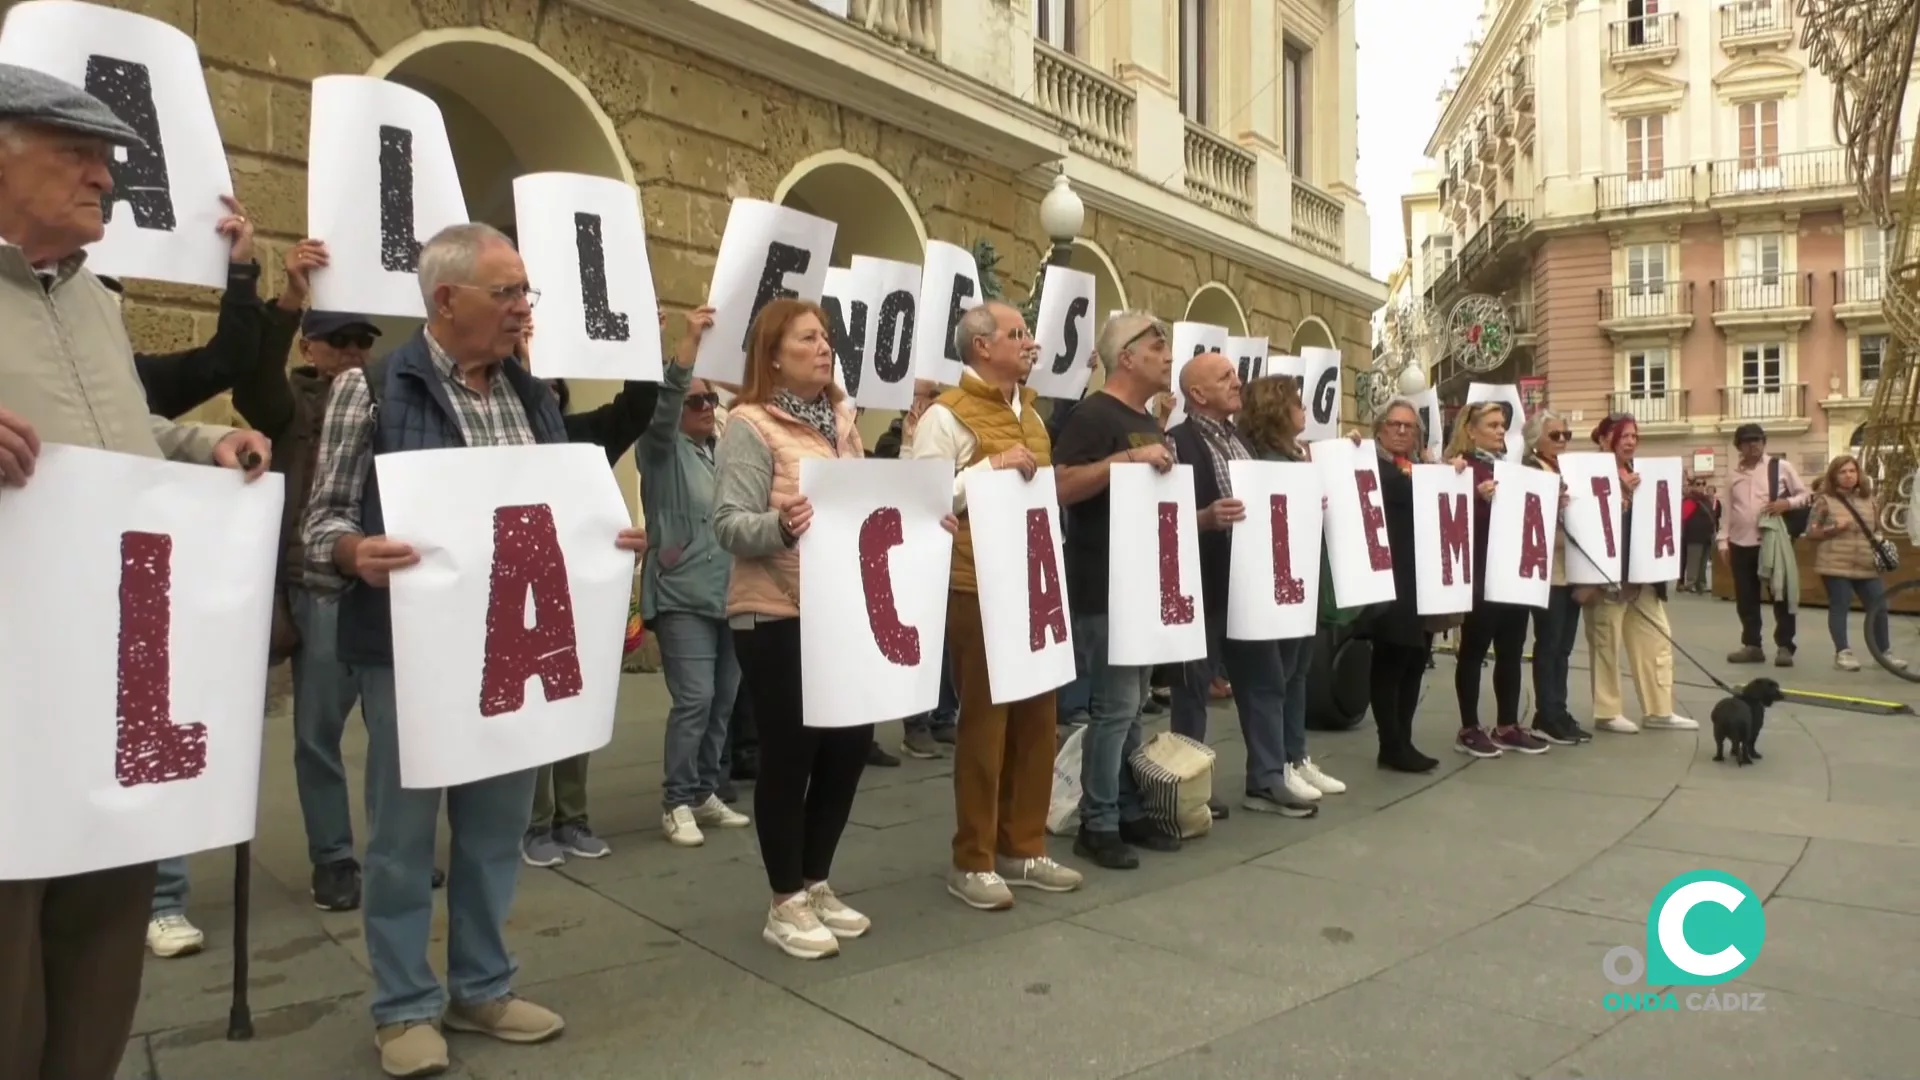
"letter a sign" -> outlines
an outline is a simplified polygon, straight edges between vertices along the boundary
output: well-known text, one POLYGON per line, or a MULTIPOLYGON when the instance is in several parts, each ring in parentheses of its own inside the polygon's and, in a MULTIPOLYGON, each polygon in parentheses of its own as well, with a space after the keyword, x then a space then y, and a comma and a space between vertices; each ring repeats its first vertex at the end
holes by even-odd
POLYGON ((1031 482, 1010 470, 975 470, 964 473, 967 512, 962 524, 971 541, 992 698, 995 704, 1021 701, 1071 682, 1076 676, 1071 613, 1064 586, 1060 513, 1053 469, 1039 469, 1031 482))
POLYGON ((238 473, 62 445, 47 445, 27 486, 0 494, 0 697, 0 811, 16 822, 59 822, 60 829, 16 828, 0 844, 0 881, 56 877, 182 855, 250 840, 254 835, 272 592, 284 481, 275 473, 246 485, 238 473))
POLYGON ((939 460, 808 459, 801 464, 800 489, 815 509, 811 525, 798 544, 797 559, 789 558, 776 572, 798 579, 804 724, 816 728, 852 726, 887 721, 929 710, 937 703, 945 644, 948 572, 954 543, 939 523, 951 510, 953 465, 939 460))
POLYGON ((381 455, 375 459, 387 534, 414 545, 422 562, 393 575, 389 588, 402 784, 415 789, 441 788, 482 780, 598 749, 610 741, 635 557, 615 547, 616 535, 631 519, 601 449, 583 444, 414 451, 381 455))

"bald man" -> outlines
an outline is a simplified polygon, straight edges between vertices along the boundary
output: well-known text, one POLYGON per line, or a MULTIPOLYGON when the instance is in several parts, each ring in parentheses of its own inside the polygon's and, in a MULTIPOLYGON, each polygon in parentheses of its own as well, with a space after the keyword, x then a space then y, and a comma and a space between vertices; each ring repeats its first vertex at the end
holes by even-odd
MULTIPOLYGON (((1304 755, 1304 699, 1289 717, 1283 695, 1282 655, 1279 642, 1229 640, 1225 633, 1232 548, 1230 529, 1246 518, 1246 509, 1231 489, 1230 462, 1257 458, 1232 423, 1241 406, 1241 384, 1234 364, 1221 353, 1207 353, 1191 359, 1179 377, 1187 418, 1168 432, 1179 460, 1192 465, 1198 514, 1202 594, 1210 656, 1185 664, 1173 687, 1172 727, 1175 732, 1205 742, 1208 704, 1216 661, 1225 664, 1248 752, 1245 808, 1290 817, 1315 817, 1318 808, 1288 791, 1289 751, 1304 755), (1300 729, 1298 740, 1289 738, 1288 719, 1300 729)), ((1226 805, 1217 793, 1210 804, 1216 817, 1225 816, 1226 805)))

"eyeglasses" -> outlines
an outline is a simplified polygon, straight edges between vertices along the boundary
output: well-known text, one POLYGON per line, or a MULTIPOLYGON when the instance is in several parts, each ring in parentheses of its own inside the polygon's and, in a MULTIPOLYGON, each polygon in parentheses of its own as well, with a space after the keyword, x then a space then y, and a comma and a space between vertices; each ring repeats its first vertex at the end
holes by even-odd
POLYGON ((1415 426, 1414 422, 1404 421, 1383 421, 1380 426, 1381 430, 1385 431, 1404 432, 1413 430, 1415 426))
POLYGON ((320 339, 333 348, 341 350, 354 349, 371 350, 375 342, 375 335, 363 332, 353 333, 339 331, 324 336, 320 339))
POLYGON ((1563 430, 1548 433, 1545 437, 1552 441, 1558 443, 1571 441, 1571 432, 1563 430))
POLYGON ((509 306, 524 299, 530 309, 536 305, 541 295, 540 291, 524 284, 508 285, 490 287, 460 284, 456 284, 452 287, 484 292, 495 302, 504 306, 509 306))
POLYGON ((719 402, 719 396, 715 393, 704 393, 700 394, 688 394, 684 400, 684 408, 693 411, 707 411, 716 408, 719 402))

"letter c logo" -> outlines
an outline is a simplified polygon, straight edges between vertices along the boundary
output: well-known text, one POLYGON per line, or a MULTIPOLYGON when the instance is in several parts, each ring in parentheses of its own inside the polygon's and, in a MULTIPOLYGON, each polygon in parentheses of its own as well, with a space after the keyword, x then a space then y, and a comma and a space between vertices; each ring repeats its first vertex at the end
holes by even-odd
POLYGON ((1716 985, 1733 979, 1758 957, 1766 935, 1765 914, 1759 896, 1740 879, 1717 871, 1700 871, 1678 876, 1661 891, 1648 914, 1648 985, 1716 985), (1697 942, 1704 946, 1719 946, 1707 952, 1695 946, 1697 942), (1692 936, 1688 931, 1689 919, 1694 923, 1692 936))

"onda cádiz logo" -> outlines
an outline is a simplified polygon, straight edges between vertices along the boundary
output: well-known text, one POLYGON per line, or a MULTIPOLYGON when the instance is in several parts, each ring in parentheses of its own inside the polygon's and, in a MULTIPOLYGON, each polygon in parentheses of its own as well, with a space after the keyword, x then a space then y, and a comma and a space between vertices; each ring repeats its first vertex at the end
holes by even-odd
POLYGON ((1669 881, 1656 896, 1648 912, 1645 953, 1625 944, 1608 951, 1602 961, 1603 975, 1620 990, 1605 994, 1602 1005, 1609 1011, 1682 1011, 1720 1011, 1764 1011, 1764 994, 1686 988, 1712 988, 1736 979, 1757 960, 1766 938, 1766 918, 1761 898, 1743 880, 1721 871, 1704 870, 1685 873, 1669 881), (1642 983, 1646 990, 1627 990, 1642 983))

